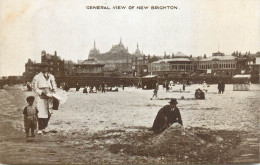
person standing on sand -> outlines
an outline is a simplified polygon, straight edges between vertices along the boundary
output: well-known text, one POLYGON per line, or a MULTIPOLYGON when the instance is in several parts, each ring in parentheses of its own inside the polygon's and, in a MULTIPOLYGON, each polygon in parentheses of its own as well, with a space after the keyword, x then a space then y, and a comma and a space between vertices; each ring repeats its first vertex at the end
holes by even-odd
POLYGON ((220 81, 218 84, 218 88, 219 92, 217 93, 221 94, 222 93, 223 94, 225 89, 225 85, 223 81, 220 81))
POLYGON ((221 85, 221 92, 223 95, 225 88, 225 84, 222 80, 221 85))
POLYGON ((153 92, 153 95, 151 99, 152 101, 153 97, 156 97, 157 99, 157 95, 158 91, 156 87, 153 92))
POLYGON ((76 91, 79 91, 80 87, 80 86, 77 82, 76 87, 76 91))
POLYGON ((175 99, 171 99, 170 104, 171 105, 166 105, 160 109, 155 119, 152 128, 150 129, 156 133, 160 133, 162 132, 172 125, 172 124, 177 122, 178 123, 182 125, 184 125, 183 124, 180 112, 176 105, 178 104, 177 100, 175 99))
POLYGON ((24 125, 26 133, 26 137, 29 137, 29 131, 31 128, 31 136, 33 137, 35 136, 35 132, 34 132, 37 127, 38 113, 38 112, 37 108, 33 105, 34 101, 34 96, 30 96, 26 98, 26 100, 28 104, 29 105, 25 107, 23 111, 24 119, 24 125))
POLYGON ((48 63, 42 63, 41 66, 41 72, 34 77, 32 83, 32 87, 38 96, 37 97, 37 102, 36 106, 39 112, 38 115, 38 134, 42 134, 44 132, 48 132, 46 128, 47 128, 49 120, 51 115, 52 107, 51 108, 52 102, 52 97, 50 97, 53 92, 56 92, 56 88, 57 90, 55 79, 53 75, 49 73, 48 72, 48 63))
POLYGON ((169 92, 169 84, 167 80, 166 81, 166 85, 165 83, 166 88, 166 92, 169 92))
POLYGON ((218 85, 218 92, 220 95, 221 91, 221 82, 219 82, 218 85))
POLYGON ((158 91, 159 89, 159 82, 157 81, 155 89, 158 91))
POLYGON ((103 81, 101 86, 102 88, 102 93, 105 93, 105 83, 103 81))

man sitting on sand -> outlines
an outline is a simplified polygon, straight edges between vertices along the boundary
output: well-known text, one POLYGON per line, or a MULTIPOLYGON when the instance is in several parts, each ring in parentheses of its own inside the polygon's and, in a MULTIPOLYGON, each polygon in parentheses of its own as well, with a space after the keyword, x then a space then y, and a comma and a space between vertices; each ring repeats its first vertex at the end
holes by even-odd
POLYGON ((171 99, 170 104, 171 105, 166 105, 160 109, 155 119, 152 128, 150 129, 156 133, 160 133, 162 132, 169 127, 174 123, 178 123, 182 125, 183 125, 181 115, 179 109, 175 106, 178 104, 176 99, 171 99))
POLYGON ((199 88, 195 90, 195 99, 197 99, 204 100, 205 98, 205 93, 199 88))

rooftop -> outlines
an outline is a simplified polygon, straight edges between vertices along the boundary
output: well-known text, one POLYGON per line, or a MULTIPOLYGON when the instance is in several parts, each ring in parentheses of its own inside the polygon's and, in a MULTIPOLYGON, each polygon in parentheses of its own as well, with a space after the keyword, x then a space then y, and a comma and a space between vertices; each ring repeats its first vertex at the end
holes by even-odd
POLYGON ((42 55, 46 57, 46 59, 52 59, 56 58, 57 59, 61 59, 60 56, 51 55, 49 54, 44 54, 46 55, 42 55))
POLYGON ((175 53, 173 58, 181 58, 179 57, 185 58, 189 58, 189 56, 181 52, 177 52, 176 55, 175 53))
POLYGON ((153 63, 157 64, 155 63, 169 63, 177 61, 188 61, 186 62, 191 61, 189 58, 174 58, 172 59, 164 59, 153 62, 153 63))
POLYGON ((103 65, 105 64, 101 64, 96 61, 93 59, 86 59, 88 60, 81 61, 79 60, 77 65, 103 65))
POLYGON ((226 55, 222 56, 212 56, 205 58, 203 58, 199 61, 204 61, 219 60, 223 60, 221 61, 226 60, 235 60, 236 57, 234 56, 229 55, 226 55))

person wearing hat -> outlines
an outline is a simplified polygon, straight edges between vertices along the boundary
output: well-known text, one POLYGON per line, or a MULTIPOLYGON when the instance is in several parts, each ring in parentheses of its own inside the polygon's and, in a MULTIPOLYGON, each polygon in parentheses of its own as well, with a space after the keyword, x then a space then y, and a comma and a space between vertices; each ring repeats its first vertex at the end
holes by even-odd
POLYGON ((52 106, 52 97, 50 97, 52 93, 56 91, 57 88, 54 76, 52 74, 48 73, 48 63, 42 63, 41 66, 41 72, 34 77, 32 83, 32 87, 38 96, 37 97, 37 102, 36 106, 39 112, 38 115, 38 134, 42 134, 43 132, 47 132, 46 128, 47 128, 51 113, 50 113, 52 109, 51 104, 52 106))
POLYGON ((156 133, 160 133, 162 132, 174 123, 178 123, 182 125, 183 125, 181 115, 179 110, 176 106, 178 103, 176 99, 171 99, 170 104, 168 105, 166 105, 159 110, 155 119, 153 125, 151 129, 153 131, 156 133))

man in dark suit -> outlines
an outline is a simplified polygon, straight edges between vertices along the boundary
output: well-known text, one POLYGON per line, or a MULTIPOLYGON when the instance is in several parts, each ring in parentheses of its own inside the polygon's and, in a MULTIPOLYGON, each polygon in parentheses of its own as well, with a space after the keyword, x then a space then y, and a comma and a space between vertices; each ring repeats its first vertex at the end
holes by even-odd
POLYGON ((178 123, 182 125, 183 125, 181 115, 179 109, 175 106, 178 104, 176 99, 171 99, 170 104, 168 105, 166 105, 160 109, 154 121, 153 125, 151 129, 156 133, 160 133, 162 132, 169 127, 174 123, 178 123))

